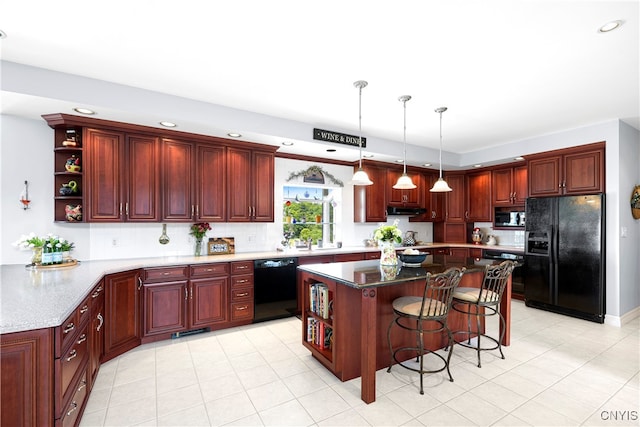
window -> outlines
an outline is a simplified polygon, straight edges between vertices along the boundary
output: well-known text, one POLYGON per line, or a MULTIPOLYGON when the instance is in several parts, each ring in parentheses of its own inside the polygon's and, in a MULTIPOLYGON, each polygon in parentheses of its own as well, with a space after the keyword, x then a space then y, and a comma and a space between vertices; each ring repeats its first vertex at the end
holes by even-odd
POLYGON ((291 245, 295 244, 301 245, 311 239, 313 244, 323 245, 333 243, 336 239, 336 220, 339 216, 339 202, 341 198, 341 188, 336 188, 301 186, 284 186, 283 191, 283 232, 284 240, 291 245))

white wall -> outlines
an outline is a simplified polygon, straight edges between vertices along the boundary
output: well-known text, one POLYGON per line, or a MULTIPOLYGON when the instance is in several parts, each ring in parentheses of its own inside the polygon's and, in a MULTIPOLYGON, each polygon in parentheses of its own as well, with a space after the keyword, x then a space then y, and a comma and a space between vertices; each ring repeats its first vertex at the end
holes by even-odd
MULTIPOLYGON (((19 264, 28 262, 29 254, 18 251, 10 245, 21 235, 32 231, 41 234, 52 232, 75 242, 77 248, 73 255, 79 259, 112 259, 147 256, 189 255, 194 245, 188 234, 189 224, 168 224, 168 233, 171 241, 166 247, 157 243, 161 232, 161 224, 62 224, 53 222, 53 132, 43 120, 29 120, 3 114, 0 118, 2 140, 0 144, 0 182, 2 205, 0 212, 0 264, 19 264), (25 179, 30 182, 31 209, 23 211, 18 200, 25 179)), ((540 151, 601 141, 607 142, 606 161, 607 204, 606 215, 607 254, 606 258, 607 300, 606 306, 607 320, 615 324, 625 315, 640 307, 638 288, 640 273, 638 244, 640 233, 640 222, 631 219, 628 201, 632 187, 640 181, 639 132, 616 120, 527 140, 527 146, 534 146, 540 151), (627 227, 628 238, 620 238, 621 226, 627 227)), ((282 213, 281 198, 283 185, 290 172, 306 169, 311 163, 277 158, 276 165, 276 221, 272 224, 214 224, 209 236, 232 236, 236 238, 237 252, 273 250, 280 239, 282 213)), ((345 246, 360 245, 378 224, 353 224, 353 189, 347 183, 344 188, 341 237, 345 246)), ((432 224, 407 223, 407 217, 399 217, 401 229, 418 231, 418 239, 432 242, 432 224)), ((346 183, 351 179, 351 167, 331 165, 321 165, 329 172, 346 183)))

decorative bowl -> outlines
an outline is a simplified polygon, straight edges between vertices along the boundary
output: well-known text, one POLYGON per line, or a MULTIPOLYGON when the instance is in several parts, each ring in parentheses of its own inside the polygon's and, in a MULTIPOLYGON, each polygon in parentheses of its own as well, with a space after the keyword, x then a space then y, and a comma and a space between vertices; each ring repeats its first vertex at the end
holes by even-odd
POLYGON ((406 265, 419 265, 425 260, 427 255, 429 255, 425 252, 421 252, 417 254, 405 254, 401 252, 398 255, 401 261, 406 265))

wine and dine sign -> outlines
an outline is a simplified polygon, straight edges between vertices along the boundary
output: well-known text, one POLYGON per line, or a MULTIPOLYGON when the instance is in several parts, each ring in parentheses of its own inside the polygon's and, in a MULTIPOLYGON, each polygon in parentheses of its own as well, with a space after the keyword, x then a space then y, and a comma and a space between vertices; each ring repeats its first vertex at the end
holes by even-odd
MULTIPOLYGON (((313 139, 323 141, 336 143, 358 147, 360 146, 360 137, 331 131, 314 128, 313 131, 313 139)), ((362 148, 366 148, 366 138, 362 136, 362 148)))

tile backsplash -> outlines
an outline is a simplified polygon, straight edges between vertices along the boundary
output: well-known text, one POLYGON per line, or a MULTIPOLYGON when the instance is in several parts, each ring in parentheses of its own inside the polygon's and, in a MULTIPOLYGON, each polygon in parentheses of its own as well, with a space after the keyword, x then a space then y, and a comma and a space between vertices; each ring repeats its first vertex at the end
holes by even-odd
POLYGON ((489 222, 475 222, 474 227, 480 228, 484 236, 483 241, 486 242, 488 235, 496 236, 497 244, 505 246, 511 246, 524 247, 525 241, 524 234, 525 234, 524 230, 493 230, 493 223, 489 222))

